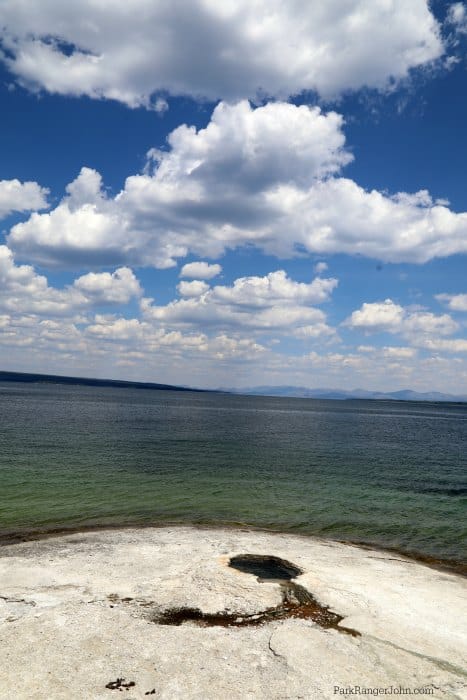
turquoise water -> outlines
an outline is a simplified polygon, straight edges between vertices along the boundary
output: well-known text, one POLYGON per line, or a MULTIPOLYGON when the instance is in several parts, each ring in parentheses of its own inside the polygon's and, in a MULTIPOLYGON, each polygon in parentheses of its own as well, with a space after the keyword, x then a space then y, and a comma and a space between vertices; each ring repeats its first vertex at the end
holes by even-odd
POLYGON ((467 435, 467 405, 365 401, 348 402, 54 385, 0 383, 0 535, 40 529, 109 524, 177 522, 213 524, 240 524, 370 543, 443 558, 462 559, 466 555, 467 435))

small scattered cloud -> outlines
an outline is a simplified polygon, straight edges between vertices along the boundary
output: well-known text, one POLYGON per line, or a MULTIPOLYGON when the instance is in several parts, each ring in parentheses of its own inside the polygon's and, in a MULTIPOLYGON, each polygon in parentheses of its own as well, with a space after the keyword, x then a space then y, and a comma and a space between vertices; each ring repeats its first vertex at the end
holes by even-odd
POLYGON ((360 309, 353 311, 350 317, 345 321, 345 325, 351 328, 372 332, 399 332, 404 319, 405 313, 403 307, 394 303, 391 299, 387 299, 383 302, 369 303, 364 303, 360 309))
POLYGON ((420 344, 421 346, 428 350, 440 352, 457 353, 467 353, 467 339, 461 338, 452 339, 436 338, 426 338, 420 344))
POLYGON ((450 310, 454 311, 458 311, 462 312, 467 311, 467 294, 450 294, 444 293, 435 295, 435 298, 440 302, 446 305, 450 310))
POLYGON ((447 17, 447 22, 454 27, 455 31, 461 34, 467 34, 467 9, 466 5, 462 2, 455 2, 449 6, 447 17))
POLYGON ((197 261, 183 265, 179 276, 187 278, 196 279, 208 280, 219 275, 222 270, 221 264, 212 264, 202 261, 197 261))
POLYGON ((317 263, 316 263, 314 267, 314 272, 319 275, 327 271, 328 269, 328 265, 326 262, 322 261, 317 263))
POLYGON ((177 288, 182 297, 198 297, 200 296, 209 290, 209 285, 205 282, 201 280, 195 280, 187 281, 183 280, 178 284, 177 288))
POLYGON ((417 350, 411 347, 395 346, 385 346, 383 349, 383 356, 387 358, 393 359, 393 358, 402 360, 411 359, 417 355, 417 350))
POLYGON ((156 99, 156 100, 152 105, 152 109, 157 113, 161 115, 168 111, 169 107, 169 105, 166 99, 160 97, 156 99))

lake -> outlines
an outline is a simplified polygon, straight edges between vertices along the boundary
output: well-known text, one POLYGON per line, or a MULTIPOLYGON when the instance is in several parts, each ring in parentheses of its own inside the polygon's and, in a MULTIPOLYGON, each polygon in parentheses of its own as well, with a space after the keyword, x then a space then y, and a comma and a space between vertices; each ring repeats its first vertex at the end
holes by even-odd
POLYGON ((212 393, 157 391, 144 389, 9 383, 0 383, 0 536, 39 530, 122 524, 187 523, 246 526, 310 534, 389 547, 438 558, 460 560, 466 556, 467 450, 467 405, 379 401, 340 401, 229 395, 212 393))

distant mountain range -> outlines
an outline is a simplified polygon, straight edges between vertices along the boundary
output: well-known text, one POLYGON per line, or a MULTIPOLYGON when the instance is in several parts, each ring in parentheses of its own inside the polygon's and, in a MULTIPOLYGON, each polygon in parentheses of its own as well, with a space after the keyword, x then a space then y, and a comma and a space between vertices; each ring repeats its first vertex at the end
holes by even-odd
POLYGON ((356 399, 411 401, 456 402, 467 402, 467 395, 454 395, 438 392, 418 392, 407 389, 391 392, 369 391, 360 389, 346 390, 323 388, 312 389, 303 387, 291 386, 257 386, 239 389, 230 388, 223 391, 241 394, 272 396, 343 400, 356 399))
POLYGON ((0 382, 41 383, 47 383, 67 385, 76 385, 100 387, 114 387, 174 391, 216 392, 266 396, 344 400, 356 399, 408 401, 457 402, 467 402, 467 395, 454 395, 438 392, 418 392, 410 390, 402 390, 391 392, 385 392, 369 391, 360 389, 346 390, 323 388, 312 389, 303 387, 281 385, 277 386, 260 386, 240 388, 221 388, 217 390, 210 390, 165 384, 119 380, 92 378, 0 371, 0 382))

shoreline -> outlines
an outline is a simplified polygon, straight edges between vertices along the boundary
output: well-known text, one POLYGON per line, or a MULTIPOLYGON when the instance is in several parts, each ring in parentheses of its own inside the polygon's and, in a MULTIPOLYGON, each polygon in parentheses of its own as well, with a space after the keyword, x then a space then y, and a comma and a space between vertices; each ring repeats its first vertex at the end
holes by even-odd
POLYGON ((439 571, 446 571, 467 578, 467 560, 459 560, 444 558, 391 546, 386 546, 369 541, 339 539, 311 533, 298 532, 293 530, 282 530, 270 529, 245 523, 205 523, 173 521, 139 522, 130 522, 82 525, 70 525, 69 527, 29 528, 22 531, 4 532, 0 531, 0 553, 2 547, 27 542, 32 542, 69 535, 84 533, 94 533, 123 530, 139 530, 173 528, 192 528, 198 530, 218 530, 260 533, 291 536, 358 547, 364 550, 369 550, 386 554, 394 554, 410 562, 418 563, 439 571))
POLYGON ((467 634, 463 623, 467 589, 465 578, 380 551, 320 538, 240 529, 183 526, 124 528, 75 533, 12 544, 0 548, 0 683, 4 700, 33 697, 37 700, 67 700, 71 697, 112 698, 111 690, 125 691, 126 700, 142 700, 150 694, 162 700, 216 700, 220 698, 274 700, 287 698, 334 699, 336 687, 423 688, 430 697, 455 700, 465 697, 466 682, 467 634))

